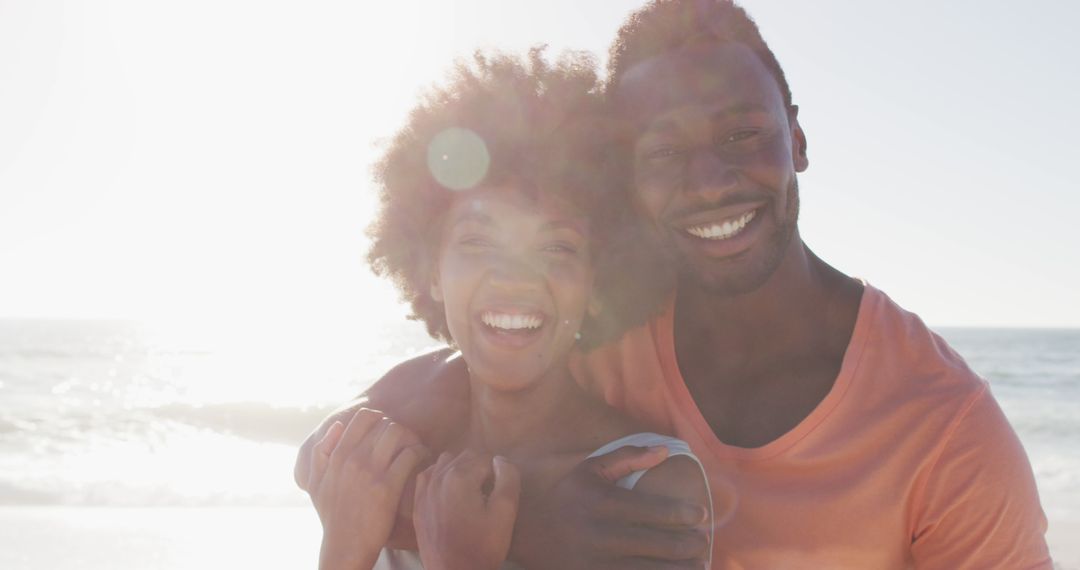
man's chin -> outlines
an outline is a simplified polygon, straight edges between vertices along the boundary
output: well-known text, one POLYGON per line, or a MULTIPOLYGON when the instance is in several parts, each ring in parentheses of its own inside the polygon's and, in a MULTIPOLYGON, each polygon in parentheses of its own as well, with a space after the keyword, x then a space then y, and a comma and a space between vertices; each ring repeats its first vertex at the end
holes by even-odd
POLYGON ((697 288, 711 295, 722 297, 735 297, 754 292, 764 286, 775 273, 782 261, 785 252, 791 243, 794 234, 793 228, 774 234, 765 244, 765 248, 756 251, 750 250, 734 257, 723 259, 712 259, 690 255, 681 255, 677 262, 679 269, 680 281, 697 288))
POLYGON ((717 297, 736 297, 750 293, 762 287, 768 280, 772 273, 771 271, 732 271, 730 267, 725 269, 705 268, 698 266, 684 266, 680 274, 680 281, 691 285, 700 290, 717 297))

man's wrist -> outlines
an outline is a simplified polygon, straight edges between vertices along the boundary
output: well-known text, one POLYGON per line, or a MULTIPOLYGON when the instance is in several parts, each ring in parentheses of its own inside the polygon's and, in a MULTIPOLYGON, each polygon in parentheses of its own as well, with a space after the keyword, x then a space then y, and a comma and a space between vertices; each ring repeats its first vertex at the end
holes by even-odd
POLYGON ((375 550, 358 547, 360 542, 355 536, 350 540, 324 536, 320 553, 319 570, 371 570, 378 558, 380 550, 375 550))
POLYGON ((475 553, 461 556, 447 555, 442 552, 440 556, 432 557, 422 557, 425 570, 499 570, 503 563, 502 560, 494 561, 490 561, 483 563, 475 559, 475 553))

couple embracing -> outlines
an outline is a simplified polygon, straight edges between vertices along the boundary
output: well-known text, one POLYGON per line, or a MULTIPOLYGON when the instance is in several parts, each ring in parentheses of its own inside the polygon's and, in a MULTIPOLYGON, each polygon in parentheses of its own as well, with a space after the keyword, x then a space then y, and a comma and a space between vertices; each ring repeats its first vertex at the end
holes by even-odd
POLYGON ((1052 568, 1044 538, 1046 524, 1026 454, 983 380, 917 317, 868 284, 845 275, 815 256, 798 235, 798 173, 808 168, 807 141, 781 67, 746 12, 727 0, 655 0, 626 19, 611 50, 607 79, 601 85, 589 57, 571 54, 549 64, 539 49, 524 57, 478 56, 416 108, 378 165, 381 211, 372 228, 372 268, 394 281, 430 332, 453 347, 405 362, 322 424, 301 448, 295 477, 311 495, 324 526, 322 568, 954 568, 1052 568))

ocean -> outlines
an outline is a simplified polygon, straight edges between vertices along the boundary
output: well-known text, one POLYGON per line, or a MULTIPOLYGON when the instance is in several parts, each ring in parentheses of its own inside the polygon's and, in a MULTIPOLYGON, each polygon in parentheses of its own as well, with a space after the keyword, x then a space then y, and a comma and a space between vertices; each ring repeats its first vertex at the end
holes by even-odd
MULTIPOLYGON (((291 532, 304 535, 303 548, 291 550, 296 560, 316 561, 318 523, 290 476, 296 448, 316 422, 400 360, 437 345, 414 322, 384 323, 373 333, 309 330, 268 330, 267 326, 212 331, 128 322, 0 320, 0 567, 37 569, 75 562, 74 567, 182 568, 206 563, 183 557, 172 536, 189 533, 172 513, 213 512, 218 526, 268 524, 267 520, 303 518, 291 532), (149 557, 129 566, 115 565, 116 535, 138 536, 155 527, 134 550, 149 557), (48 551, 43 545, 65 538, 82 544, 69 554, 48 551), (86 540, 87 532, 97 532, 100 540, 86 540), (178 552, 162 559, 161 548, 178 552)), ((1051 526, 1052 549, 1058 557, 1072 544, 1054 527, 1080 529, 1080 330, 942 329, 938 331, 987 380, 1028 451, 1051 526)), ((218 534, 208 531, 203 544, 218 534)))
POLYGON ((120 506, 125 507, 202 506, 296 506, 308 504, 290 478, 297 446, 325 414, 360 391, 397 361, 436 345, 414 322, 380 327, 378 339, 357 339, 354 349, 340 340, 314 341, 324 335, 312 331, 202 330, 131 322, 75 321, 0 321, 0 505, 120 506))

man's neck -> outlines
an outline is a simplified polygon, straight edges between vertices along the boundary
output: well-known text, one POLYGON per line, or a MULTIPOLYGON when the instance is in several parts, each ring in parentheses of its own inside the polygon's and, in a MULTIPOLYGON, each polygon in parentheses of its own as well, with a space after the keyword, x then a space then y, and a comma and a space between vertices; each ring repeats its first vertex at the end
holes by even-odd
MULTIPOLYGON (((810 251, 796 234, 781 263, 764 284, 753 291, 737 296, 721 296, 688 279, 679 283, 676 312, 676 334, 679 347, 700 354, 715 355, 706 367, 725 381, 736 382, 741 378, 739 369, 754 369, 762 362, 775 362, 778 357, 810 351, 838 350, 843 354, 857 310, 859 285, 823 262, 810 251), (724 351, 715 351, 717 346, 725 347, 724 351), (692 350, 699 345, 703 350, 692 350)), ((680 353, 680 364, 689 355, 680 353)))
POLYGON ((675 350, 680 372, 696 404, 719 440, 730 445, 747 448, 760 447, 778 439, 805 419, 830 391, 842 367, 843 357, 853 332, 862 293, 862 285, 840 273, 813 255, 797 237, 783 260, 764 285, 749 293, 737 296, 722 296, 689 283, 680 283, 675 312, 675 350))

